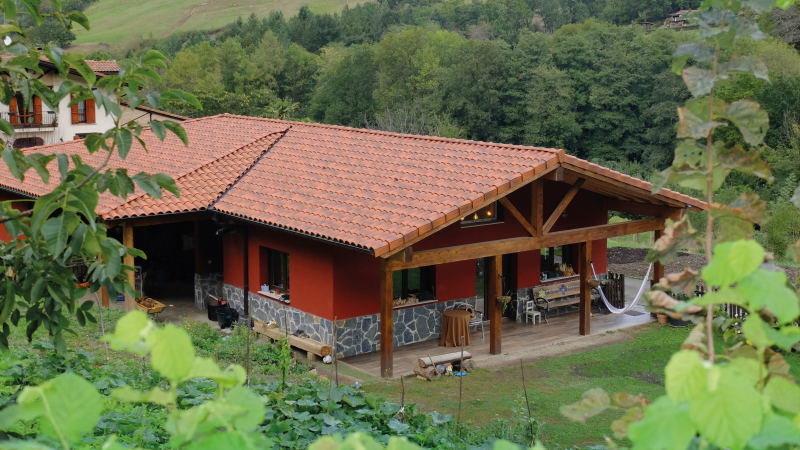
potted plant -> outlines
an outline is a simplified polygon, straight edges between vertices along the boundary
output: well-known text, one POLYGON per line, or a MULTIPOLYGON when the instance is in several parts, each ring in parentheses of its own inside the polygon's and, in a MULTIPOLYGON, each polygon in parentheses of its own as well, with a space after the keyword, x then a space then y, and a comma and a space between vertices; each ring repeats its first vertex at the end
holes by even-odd
POLYGON ((505 311, 509 304, 511 300, 511 296, 497 296, 497 301, 502 304, 502 312, 505 313, 505 311))
POLYGON ((657 319, 659 324, 666 324, 668 320, 668 316, 666 314, 658 313, 657 315, 657 319))

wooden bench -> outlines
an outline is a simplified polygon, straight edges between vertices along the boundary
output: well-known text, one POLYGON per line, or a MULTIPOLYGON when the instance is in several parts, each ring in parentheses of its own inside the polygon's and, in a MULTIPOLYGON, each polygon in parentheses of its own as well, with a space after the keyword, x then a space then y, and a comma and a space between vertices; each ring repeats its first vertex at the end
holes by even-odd
MULTIPOLYGON (((317 357, 323 357, 331 354, 331 347, 325 344, 309 338, 303 338, 294 336, 291 332, 288 336, 290 345, 299 349, 306 351, 308 359, 311 361, 317 360, 317 357)), ((268 327, 265 322, 254 319, 254 331, 264 335, 273 340, 280 340, 286 337, 286 331, 276 327, 268 327)))
POLYGON ((543 310, 543 318, 547 324, 547 315, 551 308, 576 305, 580 303, 580 280, 576 279, 560 283, 556 283, 530 288, 533 292, 531 296, 538 309, 543 310))

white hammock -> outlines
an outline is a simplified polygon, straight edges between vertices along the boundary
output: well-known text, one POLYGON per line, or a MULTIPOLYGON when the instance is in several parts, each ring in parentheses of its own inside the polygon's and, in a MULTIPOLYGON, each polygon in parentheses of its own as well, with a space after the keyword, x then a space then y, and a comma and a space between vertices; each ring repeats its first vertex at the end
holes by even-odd
MULTIPOLYGON (((604 303, 611 313, 618 314, 624 313, 631 309, 639 301, 645 290, 646 283, 649 281, 649 277, 653 266, 652 262, 648 268, 646 275, 645 275, 641 286, 632 302, 624 308, 617 308, 609 303, 599 285, 596 289, 604 303)), ((595 279, 598 279, 592 262, 591 265, 593 275, 595 279)))

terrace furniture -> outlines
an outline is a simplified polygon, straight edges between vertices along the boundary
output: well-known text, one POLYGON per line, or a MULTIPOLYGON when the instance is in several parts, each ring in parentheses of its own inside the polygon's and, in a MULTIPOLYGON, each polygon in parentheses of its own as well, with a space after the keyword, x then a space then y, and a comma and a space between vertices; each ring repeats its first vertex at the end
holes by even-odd
POLYGON ((484 329, 484 325, 483 312, 475 309, 472 305, 465 303, 459 303, 454 306, 453 309, 460 310, 465 310, 470 313, 470 317, 469 326, 475 326, 480 325, 482 334, 482 337, 485 337, 484 329))
POLYGON ((529 297, 534 299, 535 304, 539 309, 544 311, 543 317, 547 324, 547 316, 551 308, 556 308, 564 306, 569 306, 578 305, 580 301, 579 295, 579 279, 565 282, 552 284, 529 289, 529 297))
POLYGON ((464 339, 464 346, 468 346, 470 342, 469 324, 470 320, 470 315, 469 311, 456 309, 447 310, 442 313, 442 334, 439 346, 454 347, 460 347, 462 335, 464 339))
POLYGON ((536 308, 534 300, 530 300, 525 301, 525 305, 523 314, 526 322, 530 319, 532 319, 532 322, 535 326, 536 320, 538 317, 541 324, 541 312, 536 308))

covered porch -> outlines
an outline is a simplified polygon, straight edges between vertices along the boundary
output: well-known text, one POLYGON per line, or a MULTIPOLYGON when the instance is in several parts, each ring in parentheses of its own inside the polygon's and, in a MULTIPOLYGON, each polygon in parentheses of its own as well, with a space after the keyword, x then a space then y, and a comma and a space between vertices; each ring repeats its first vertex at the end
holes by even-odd
MULTIPOLYGON (((380 257, 380 267, 380 376, 393 377, 397 366, 400 374, 413 368, 405 359, 419 359, 421 351, 441 351, 436 340, 396 347, 394 343, 393 302, 394 271, 447 264, 483 258, 485 262, 485 290, 484 320, 489 322, 486 338, 471 333, 470 352, 477 357, 482 354, 499 355, 599 332, 648 321, 650 315, 617 315, 592 317, 590 280, 592 276, 592 246, 609 238, 653 231, 657 240, 665 226, 666 219, 679 219, 687 209, 701 209, 687 201, 688 197, 678 195, 651 194, 649 185, 642 182, 634 183, 617 173, 568 156, 560 162, 560 166, 547 168, 527 179, 514 180, 501 192, 484 196, 484 201, 448 216, 441 229, 472 215, 486 205, 495 202, 501 204, 510 217, 524 228, 527 236, 492 240, 491 235, 475 234, 471 242, 460 245, 432 248, 424 240, 437 229, 406 240, 380 257), (579 286, 577 313, 563 316, 546 325, 533 327, 515 323, 504 323, 503 307, 497 298, 505 295, 503 270, 504 256, 573 244, 578 257, 573 262, 579 286), (638 215, 643 219, 611 224, 582 219, 588 211, 578 212, 578 220, 567 220, 567 208, 580 191, 590 191, 605 211, 618 211, 638 215), (528 205, 509 198, 509 194, 519 190, 527 191, 528 205), (399 356, 403 366, 394 365, 399 356), (565 194, 558 186, 568 187, 565 194), (551 206, 545 207, 545 199, 551 206)), ((377 352, 349 360, 353 365, 374 364, 367 371, 374 374, 377 365, 377 352)), ((656 262, 653 269, 653 279, 658 280, 663 276, 663 267, 656 262)), ((573 208, 569 219, 574 219, 577 210, 573 208)))
MULTIPOLYGON (((502 320, 503 346, 503 354, 495 356, 490 352, 490 336, 488 331, 483 338, 480 327, 470 333, 470 345, 465 347, 478 367, 497 367, 505 365, 516 364, 521 360, 526 363, 553 354, 555 345, 560 349, 585 341, 584 337, 575 332, 576 314, 562 314, 551 318, 547 323, 514 322, 508 319, 502 320)), ((435 356, 460 351, 460 348, 438 346, 439 340, 435 339, 394 348, 394 365, 393 378, 412 374, 418 359, 422 357, 435 356)), ((654 320, 640 305, 623 314, 605 314, 593 307, 592 330, 595 335, 648 323, 654 320)), ((373 376, 380 377, 380 351, 343 358, 340 362, 373 376)), ((640 280, 630 280, 638 287, 640 280)), ((627 291, 633 294, 634 288, 627 291)))

